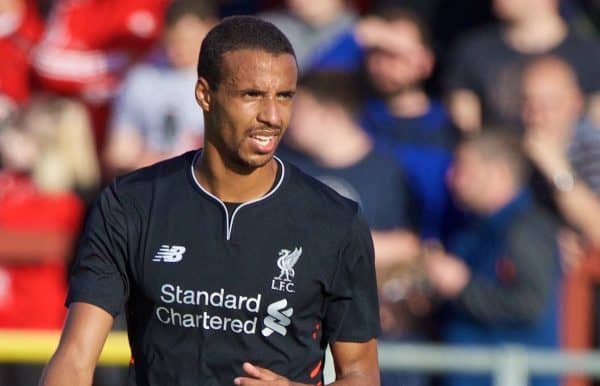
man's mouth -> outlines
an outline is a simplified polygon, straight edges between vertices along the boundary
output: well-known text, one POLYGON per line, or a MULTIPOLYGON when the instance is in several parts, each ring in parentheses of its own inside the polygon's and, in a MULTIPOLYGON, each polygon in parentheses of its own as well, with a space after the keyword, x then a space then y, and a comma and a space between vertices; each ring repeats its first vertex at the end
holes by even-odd
POLYGON ((257 142, 263 146, 267 146, 274 138, 274 136, 272 135, 251 135, 251 139, 252 138, 257 141, 257 142))
POLYGON ((268 132, 261 132, 259 133, 250 134, 249 137, 254 148, 258 153, 262 153, 264 154, 274 152, 275 148, 277 134, 273 132, 274 133, 268 132))

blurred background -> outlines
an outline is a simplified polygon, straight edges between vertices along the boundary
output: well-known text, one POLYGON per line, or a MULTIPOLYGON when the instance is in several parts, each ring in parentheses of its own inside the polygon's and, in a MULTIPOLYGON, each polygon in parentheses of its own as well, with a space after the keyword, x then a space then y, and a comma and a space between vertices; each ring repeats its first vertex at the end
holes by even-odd
MULTIPOLYGON (((381 342, 406 351, 383 350, 383 386, 488 385, 593 385, 593 380, 581 374, 557 377, 556 372, 567 360, 546 361, 546 376, 522 377, 524 368, 546 353, 594 352, 600 344, 600 1, 596 0, 133 0, 0 0, 0 386, 35 386, 62 324, 68 271, 86 213, 100 191, 113 177, 202 146, 203 116, 194 99, 195 67, 202 37, 220 18, 235 14, 253 14, 275 23, 288 37, 296 50, 301 76, 292 122, 279 155, 361 205, 374 239, 383 331, 381 342), (494 374, 494 363, 507 364, 513 357, 498 355, 506 347, 518 347, 517 361, 507 367, 508 378, 494 374), (482 349, 492 357, 488 370, 475 370, 478 350, 482 349)), ((126 338, 117 331, 108 346, 115 354, 99 366, 94 385, 125 385, 127 355, 126 338)), ((596 355, 586 368, 600 375, 600 360, 596 355)), ((114 330, 124 330, 124 321, 118 319, 114 330)))

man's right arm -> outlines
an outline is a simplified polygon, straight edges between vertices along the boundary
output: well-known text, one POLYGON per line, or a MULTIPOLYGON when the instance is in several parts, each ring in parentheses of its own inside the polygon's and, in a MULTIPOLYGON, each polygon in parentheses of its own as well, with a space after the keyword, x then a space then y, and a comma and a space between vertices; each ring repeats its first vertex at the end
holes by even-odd
POLYGON ((40 382, 40 386, 91 386, 95 367, 105 341, 111 329, 113 322, 113 316, 101 308, 87 303, 75 302, 70 305, 58 348, 48 363, 40 382))

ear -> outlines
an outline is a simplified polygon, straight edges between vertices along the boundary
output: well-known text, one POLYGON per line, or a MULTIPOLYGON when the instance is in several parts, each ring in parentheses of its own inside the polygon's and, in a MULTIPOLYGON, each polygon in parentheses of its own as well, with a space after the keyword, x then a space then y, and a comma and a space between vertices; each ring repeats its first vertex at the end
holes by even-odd
POLYGON ((422 54, 422 69, 421 67, 422 72, 422 76, 426 79, 430 77, 433 71, 435 63, 435 57, 433 53, 430 49, 425 49, 422 54))
POLYGON ((195 90, 195 94, 198 105, 202 108, 202 110, 206 112, 210 111, 211 103, 212 99, 211 90, 207 80, 203 77, 199 77, 196 84, 195 90))

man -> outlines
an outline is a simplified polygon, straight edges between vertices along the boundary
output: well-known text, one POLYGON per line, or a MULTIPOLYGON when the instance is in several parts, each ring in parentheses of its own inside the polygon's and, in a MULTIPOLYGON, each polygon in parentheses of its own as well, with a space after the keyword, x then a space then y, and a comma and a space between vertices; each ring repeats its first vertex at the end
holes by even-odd
POLYGON ((289 121, 298 72, 292 47, 284 35, 271 24, 252 17, 240 16, 226 19, 210 31, 202 43, 198 66, 197 100, 205 115, 205 149, 189 153, 117 179, 103 194, 91 214, 74 269, 68 299, 69 311, 61 342, 46 371, 41 385, 89 385, 94 366, 115 314, 125 302, 133 358, 130 385, 222 385, 261 386, 322 384, 323 351, 330 342, 337 369, 337 386, 379 385, 376 343, 379 328, 372 244, 367 225, 358 212, 357 205, 273 156, 289 121))
POLYGON ((516 127, 520 123, 519 86, 520 73, 527 62, 541 55, 550 54, 560 57, 572 66, 589 101, 589 114, 597 118, 600 105, 600 84, 596 69, 600 67, 600 45, 597 39, 581 37, 567 25, 560 15, 559 0, 493 0, 494 12, 502 22, 500 26, 493 26, 475 32, 461 41, 450 59, 445 81, 451 113, 455 122, 463 132, 477 132, 482 126, 497 125, 516 127))
POLYGON ((178 0, 170 4, 167 10, 164 23, 163 42, 164 56, 135 67, 127 77, 113 106, 113 115, 105 155, 106 165, 112 175, 122 174, 157 162, 196 148, 200 145, 203 129, 202 117, 198 114, 196 102, 188 96, 196 80, 195 67, 199 50, 199 43, 217 20, 215 6, 210 1, 178 0), (153 92, 158 88, 162 92, 153 92))
POLYGON ((522 90, 523 102, 522 113, 525 126, 524 144, 526 152, 538 171, 534 184, 541 199, 553 209, 558 209, 557 214, 569 225, 580 232, 585 242, 596 249, 600 247, 600 230, 596 224, 600 215, 600 181, 598 171, 600 164, 600 131, 583 114, 584 99, 575 74, 567 63, 556 57, 542 57, 525 68, 522 80, 522 90))
POLYGON ((445 220, 452 217, 448 214, 452 211, 450 198, 444 182, 444 176, 451 160, 456 131, 451 124, 450 118, 441 103, 428 95, 423 84, 430 77, 435 60, 431 45, 428 28, 416 14, 406 9, 392 6, 384 6, 358 22, 355 28, 342 36, 315 60, 313 68, 355 70, 363 67, 372 90, 365 104, 360 119, 361 124, 375 141, 376 148, 393 156, 405 173, 414 199, 415 213, 419 213, 418 220, 422 238, 441 238, 446 227, 445 220))
MULTIPOLYGON (((370 228, 374 243, 376 269, 381 291, 386 289, 389 294, 380 298, 381 303, 380 312, 383 332, 382 339, 409 340, 420 334, 418 323, 407 310, 408 296, 394 297, 389 289, 401 287, 409 290, 414 286, 416 277, 413 272, 419 263, 420 245, 419 239, 412 230, 409 213, 411 209, 410 199, 403 173, 394 160, 378 153, 375 149, 371 139, 356 120, 357 111, 360 106, 357 83, 353 75, 337 71, 321 71, 307 74, 301 80, 294 102, 294 112, 281 156, 326 184, 342 195, 359 203, 370 228)), ((398 377, 394 374, 382 373, 381 385, 417 385, 406 376, 398 377)))
POLYGON ((311 72, 303 77, 295 97, 294 112, 284 146, 279 153, 282 157, 329 186, 342 195, 359 203, 366 220, 372 230, 376 257, 375 264, 378 269, 387 269, 401 262, 407 262, 419 254, 419 242, 411 230, 410 198, 402 171, 392 159, 377 153, 370 138, 356 121, 355 117, 359 106, 356 78, 350 74, 334 71, 311 72))
POLYGON ((79 1, 54 1, 43 36, 32 57, 32 65, 36 80, 43 89, 61 95, 75 97, 83 101, 86 105, 92 118, 97 151, 103 149, 106 137, 106 127, 109 116, 110 104, 130 66, 145 55, 158 39, 162 28, 162 16, 170 0, 125 0, 117 1, 91 0, 79 1))
MULTIPOLYGON (((488 131, 469 139, 459 145, 449 179, 455 199, 474 216, 466 225, 452 233, 445 252, 439 248, 432 248, 426 258, 426 272, 432 287, 442 299, 448 300, 446 312, 443 316, 442 337, 446 343, 465 345, 497 345, 514 343, 537 347, 556 348, 558 344, 558 255, 556 243, 556 227, 551 216, 537 206, 525 186, 527 180, 526 163, 519 150, 518 141, 492 131, 488 131)), ((491 384, 490 376, 449 375, 446 379, 449 386, 486 386, 491 384)), ((556 379, 534 379, 532 385, 556 385, 556 379)))

